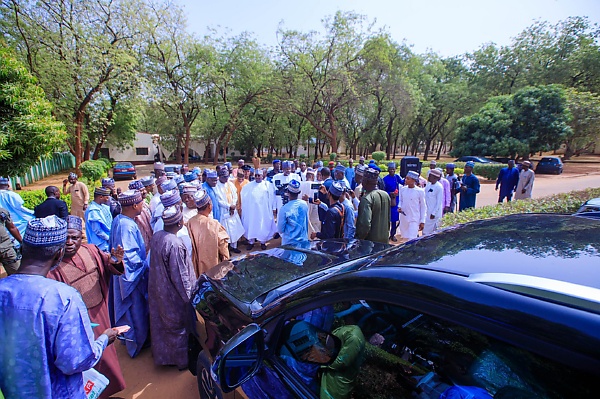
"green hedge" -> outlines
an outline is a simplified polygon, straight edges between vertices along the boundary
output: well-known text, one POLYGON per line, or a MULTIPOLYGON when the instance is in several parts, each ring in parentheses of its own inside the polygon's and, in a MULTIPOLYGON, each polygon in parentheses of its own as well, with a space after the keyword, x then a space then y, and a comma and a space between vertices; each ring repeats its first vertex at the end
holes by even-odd
MULTIPOLYGON (((16 191, 22 198, 24 201, 24 206, 27 208, 32 210, 38 205, 45 201, 47 197, 43 188, 38 190, 22 190, 16 191)), ((71 195, 63 195, 61 190, 61 197, 60 199, 66 202, 69 210, 71 206, 71 195)))
POLYGON ((571 214, 577 211, 584 202, 592 198, 600 197, 600 187, 598 188, 591 188, 581 191, 572 191, 567 193, 563 193, 537 199, 519 200, 508 203, 485 206, 485 207, 469 209, 458 213, 447 213, 442 219, 442 227, 446 227, 458 224, 465 223, 477 220, 488 219, 512 214, 527 213, 561 213, 571 214))

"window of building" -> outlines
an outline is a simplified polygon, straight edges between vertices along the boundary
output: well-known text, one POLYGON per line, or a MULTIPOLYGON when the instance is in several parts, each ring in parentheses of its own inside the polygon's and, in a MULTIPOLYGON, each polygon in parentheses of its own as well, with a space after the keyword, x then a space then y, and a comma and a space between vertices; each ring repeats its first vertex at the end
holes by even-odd
POLYGON ((146 147, 136 147, 136 155, 141 156, 150 154, 149 153, 148 148, 146 147))

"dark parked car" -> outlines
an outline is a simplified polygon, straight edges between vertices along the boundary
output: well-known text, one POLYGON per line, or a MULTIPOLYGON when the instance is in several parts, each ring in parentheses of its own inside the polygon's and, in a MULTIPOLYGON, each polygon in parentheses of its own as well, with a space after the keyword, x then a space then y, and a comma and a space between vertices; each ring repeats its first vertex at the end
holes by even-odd
POLYGON ((597 398, 600 369, 600 221, 577 216, 525 214, 475 222, 452 228, 389 249, 363 241, 321 241, 308 250, 280 247, 221 264, 199 279, 198 289, 192 296, 190 335, 190 370, 198 375, 200 398, 221 398, 223 393, 239 388, 250 398, 438 398, 444 393, 446 398, 597 398), (196 314, 203 318, 205 331, 197 332, 196 314))
POLYGON ((560 158, 556 157, 543 157, 538 163, 535 169, 535 173, 540 174, 561 174, 563 171, 563 164, 560 158))
POLYGON ((477 163, 483 163, 487 164, 492 163, 499 163, 488 158, 480 156, 462 156, 455 160, 455 162, 467 162, 471 161, 477 163))
POLYGON ((131 179, 135 180, 137 177, 136 169, 134 165, 129 162, 117 162, 113 168, 113 177, 115 180, 120 179, 131 179))

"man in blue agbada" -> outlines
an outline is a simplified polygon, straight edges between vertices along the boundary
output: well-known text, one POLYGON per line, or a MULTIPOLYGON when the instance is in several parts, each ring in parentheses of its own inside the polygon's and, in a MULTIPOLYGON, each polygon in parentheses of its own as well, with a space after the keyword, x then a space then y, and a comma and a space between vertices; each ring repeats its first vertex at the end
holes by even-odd
POLYGON ((502 203, 505 197, 509 203, 516 188, 519 180, 519 170, 515 168, 515 164, 514 160, 509 160, 507 167, 501 169, 498 176, 495 189, 498 191, 498 187, 500 184, 500 189, 498 203, 502 203))
POLYGON ((122 207, 122 213, 114 218, 111 229, 110 250, 115 249, 120 245, 124 251, 124 273, 119 276, 113 276, 109 306, 112 325, 128 325, 132 328, 124 334, 128 353, 132 358, 139 354, 147 339, 149 331, 148 290, 148 267, 144 242, 142 235, 134 219, 141 214, 143 207, 143 199, 139 190, 129 190, 119 195, 118 200, 122 207))
POLYGON ((460 189, 460 194, 459 211, 475 207, 476 196, 480 191, 480 186, 479 179, 473 174, 474 162, 470 161, 465 164, 464 172, 465 172, 461 180, 460 189))
POLYGON ((85 211, 85 223, 87 242, 95 245, 104 252, 109 252, 109 240, 113 218, 110 209, 108 205, 111 192, 109 188, 103 187, 96 187, 94 191, 94 198, 85 211))
POLYGON ((13 222, 23 237, 28 222, 34 218, 34 211, 24 207, 24 202, 21 196, 12 191, 9 190, 9 178, 0 177, 0 208, 3 208, 9 211, 13 222))
POLYGON ((53 215, 42 219, 34 219, 29 222, 24 235, 22 264, 17 273, 0 281, 0 330, 2 337, 0 348, 0 390, 7 399, 19 398, 54 399, 86 399, 82 372, 91 368, 99 361, 103 351, 118 335, 115 329, 107 329, 95 341, 86 307, 77 290, 63 283, 45 278, 49 271, 58 266, 63 256, 67 233, 67 222, 53 215))
POLYGON ((396 174, 396 163, 391 161, 388 165, 388 175, 383 178, 385 190, 389 195, 391 200, 390 213, 391 226, 390 231, 390 240, 397 242, 396 234, 399 220, 398 205, 397 197, 398 197, 400 187, 404 185, 404 180, 400 176, 396 174))
MULTIPOLYGON (((202 188, 205 189, 211 200, 212 204, 218 204, 218 200, 217 195, 214 189, 217 185, 218 177, 217 171, 209 170, 206 175, 206 181, 202 184, 202 188)), ((212 211, 214 220, 220 221, 220 206, 214 206, 212 211)))
POLYGON ((282 206, 277 216, 277 229, 282 237, 281 245, 290 245, 305 248, 310 246, 308 238, 308 206, 306 202, 298 198, 299 194, 301 190, 299 181, 295 180, 291 180, 286 188, 289 198, 289 202, 282 206))

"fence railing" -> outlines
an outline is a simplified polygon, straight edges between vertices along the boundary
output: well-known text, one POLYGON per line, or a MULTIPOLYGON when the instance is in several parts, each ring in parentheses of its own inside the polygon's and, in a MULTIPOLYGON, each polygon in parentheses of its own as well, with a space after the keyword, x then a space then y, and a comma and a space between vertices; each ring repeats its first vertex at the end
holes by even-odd
POLYGON ((62 153, 54 153, 51 158, 43 159, 36 165, 32 166, 28 172, 20 176, 10 176, 11 184, 14 190, 18 182, 23 187, 50 175, 55 174, 64 170, 75 168, 75 157, 69 152, 64 152, 62 153))

